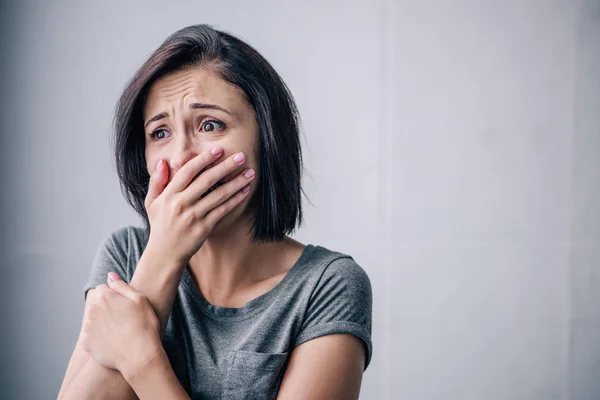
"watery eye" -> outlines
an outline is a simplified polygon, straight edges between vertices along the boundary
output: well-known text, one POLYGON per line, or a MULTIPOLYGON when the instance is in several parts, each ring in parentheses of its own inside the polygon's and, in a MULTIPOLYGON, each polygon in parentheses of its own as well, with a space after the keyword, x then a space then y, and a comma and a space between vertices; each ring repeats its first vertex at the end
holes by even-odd
POLYGON ((224 124, 218 121, 214 120, 210 120, 203 123, 202 126, 203 131, 209 132, 217 130, 223 127, 225 125, 224 124))

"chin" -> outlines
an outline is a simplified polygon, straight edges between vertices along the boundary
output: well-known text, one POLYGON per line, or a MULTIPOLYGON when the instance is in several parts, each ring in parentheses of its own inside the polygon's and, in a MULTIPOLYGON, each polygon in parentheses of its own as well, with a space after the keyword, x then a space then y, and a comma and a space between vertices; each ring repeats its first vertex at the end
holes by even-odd
POLYGON ((246 221, 249 219, 244 216, 247 210, 247 202, 249 198, 246 198, 242 203, 238 205, 223 217, 216 223, 209 236, 220 236, 231 235, 235 229, 238 229, 241 225, 245 225, 246 221))

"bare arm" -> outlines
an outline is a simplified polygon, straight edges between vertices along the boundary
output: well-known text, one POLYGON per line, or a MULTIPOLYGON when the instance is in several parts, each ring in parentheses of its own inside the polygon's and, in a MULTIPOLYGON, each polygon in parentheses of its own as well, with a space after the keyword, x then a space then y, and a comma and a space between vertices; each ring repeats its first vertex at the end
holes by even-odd
MULTIPOLYGON (((217 222, 233 208, 240 204, 251 191, 242 191, 254 177, 246 178, 243 171, 234 179, 218 187, 198 203, 197 199, 221 179, 240 168, 247 159, 236 153, 217 165, 211 166, 224 152, 222 148, 216 147, 193 158, 182 167, 167 186, 170 171, 162 158, 151 177, 145 203, 152 229, 164 251, 153 251, 149 241, 129 285, 134 290, 148 299, 159 320, 159 336, 163 337, 168 318, 182 274, 189 258, 196 253, 217 222), (169 254, 170 260, 160 254, 169 254), (178 263, 173 260, 187 260, 178 263)), ((78 399, 103 399, 107 398, 136 399, 136 395, 119 371, 108 369, 95 362, 80 346, 76 346, 68 367, 59 395, 59 400, 78 399)))
POLYGON ((281 384, 277 399, 282 400, 300 399, 323 400, 337 400, 358 399, 359 395, 366 357, 364 347, 360 339, 348 334, 332 334, 310 340, 300 345, 293 350, 281 384))
POLYGON ((159 399, 182 400, 191 400, 185 391, 178 380, 172 368, 165 352, 161 351, 146 364, 144 368, 131 375, 125 371, 124 375, 127 381, 139 396, 142 399, 159 399))
MULTIPOLYGON (((79 399, 109 399, 116 398, 128 400, 134 400, 138 399, 134 391, 119 371, 104 367, 93 360, 89 355, 80 345, 78 340, 71 358, 58 396, 58 400, 79 399)), ((154 309, 160 322, 160 338, 164 335, 167 322, 181 277, 185 266, 173 262, 163 261, 147 248, 140 259, 130 285, 133 289, 146 296, 154 309)))

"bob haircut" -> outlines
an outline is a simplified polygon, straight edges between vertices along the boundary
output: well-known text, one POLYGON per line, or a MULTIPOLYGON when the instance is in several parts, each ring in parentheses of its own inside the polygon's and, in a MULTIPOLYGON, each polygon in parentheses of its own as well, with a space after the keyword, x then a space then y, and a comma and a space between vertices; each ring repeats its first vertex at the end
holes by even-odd
POLYGON ((179 30, 169 36, 145 62, 128 82, 117 103, 114 118, 113 149, 121 190, 129 203, 144 220, 145 235, 149 236, 151 228, 144 202, 148 190, 149 178, 145 157, 145 137, 143 125, 143 108, 151 85, 158 79, 171 73, 194 67, 205 67, 218 74, 220 78, 240 89, 255 112, 259 137, 260 182, 249 205, 252 216, 252 240, 267 242, 278 241, 302 223, 301 192, 302 158, 299 137, 299 116, 292 94, 282 79, 270 64, 252 47, 243 41, 229 34, 215 29, 208 25, 192 25, 179 30))

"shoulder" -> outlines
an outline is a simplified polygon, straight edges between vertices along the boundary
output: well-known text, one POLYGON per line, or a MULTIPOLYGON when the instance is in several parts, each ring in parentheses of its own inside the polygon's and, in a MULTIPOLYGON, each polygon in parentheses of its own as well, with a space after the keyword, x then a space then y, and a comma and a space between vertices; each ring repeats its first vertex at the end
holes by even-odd
POLYGON ((128 233, 129 226, 122 226, 108 232, 104 234, 97 248, 98 253, 113 253, 111 254, 127 253, 128 233))
POLYGON ((350 255, 315 245, 311 252, 311 259, 316 260, 309 269, 307 281, 313 282, 309 286, 309 293, 306 311, 304 315, 301 330, 295 342, 295 347, 314 338, 331 334, 350 334, 364 341, 366 356, 365 368, 370 362, 372 351, 371 331, 372 327, 372 303, 373 299, 371 282, 367 273, 350 255))
POLYGON ((317 264, 321 267, 315 269, 314 273, 318 274, 318 286, 344 286, 349 289, 360 290, 370 294, 372 290, 369 276, 362 266, 358 264, 352 256, 348 254, 326 248, 322 246, 316 245, 313 251, 313 258, 320 260, 317 264))
POLYGON ((119 227, 112 230, 105 234, 102 240, 102 244, 112 246, 123 247, 127 247, 131 241, 137 241, 142 242, 146 239, 146 234, 144 229, 140 227, 132 225, 124 225, 119 227))
POLYGON ((137 247, 145 245, 146 235, 143 228, 132 225, 124 225, 110 231, 104 235, 97 248, 97 255, 109 254, 120 260, 125 261, 128 257, 132 248, 137 245, 137 247))
POLYGON ((328 303, 344 304, 370 316, 372 304, 372 287, 370 279, 366 271, 350 255, 336 251, 330 250, 321 246, 317 246, 316 250, 322 253, 321 257, 325 257, 328 260, 322 266, 311 298, 317 301, 324 301, 328 303))
POLYGON ((129 232, 132 227, 131 225, 121 226, 110 231, 104 236, 104 242, 112 242, 118 244, 125 242, 126 244, 129 234, 129 232))
POLYGON ((118 273, 125 281, 129 282, 131 275, 131 257, 133 253, 132 248, 133 241, 137 234, 144 233, 137 230, 140 229, 130 225, 126 225, 117 228, 105 233, 97 247, 88 278, 84 288, 84 293, 102 283, 106 283, 106 274, 111 271, 118 273))

